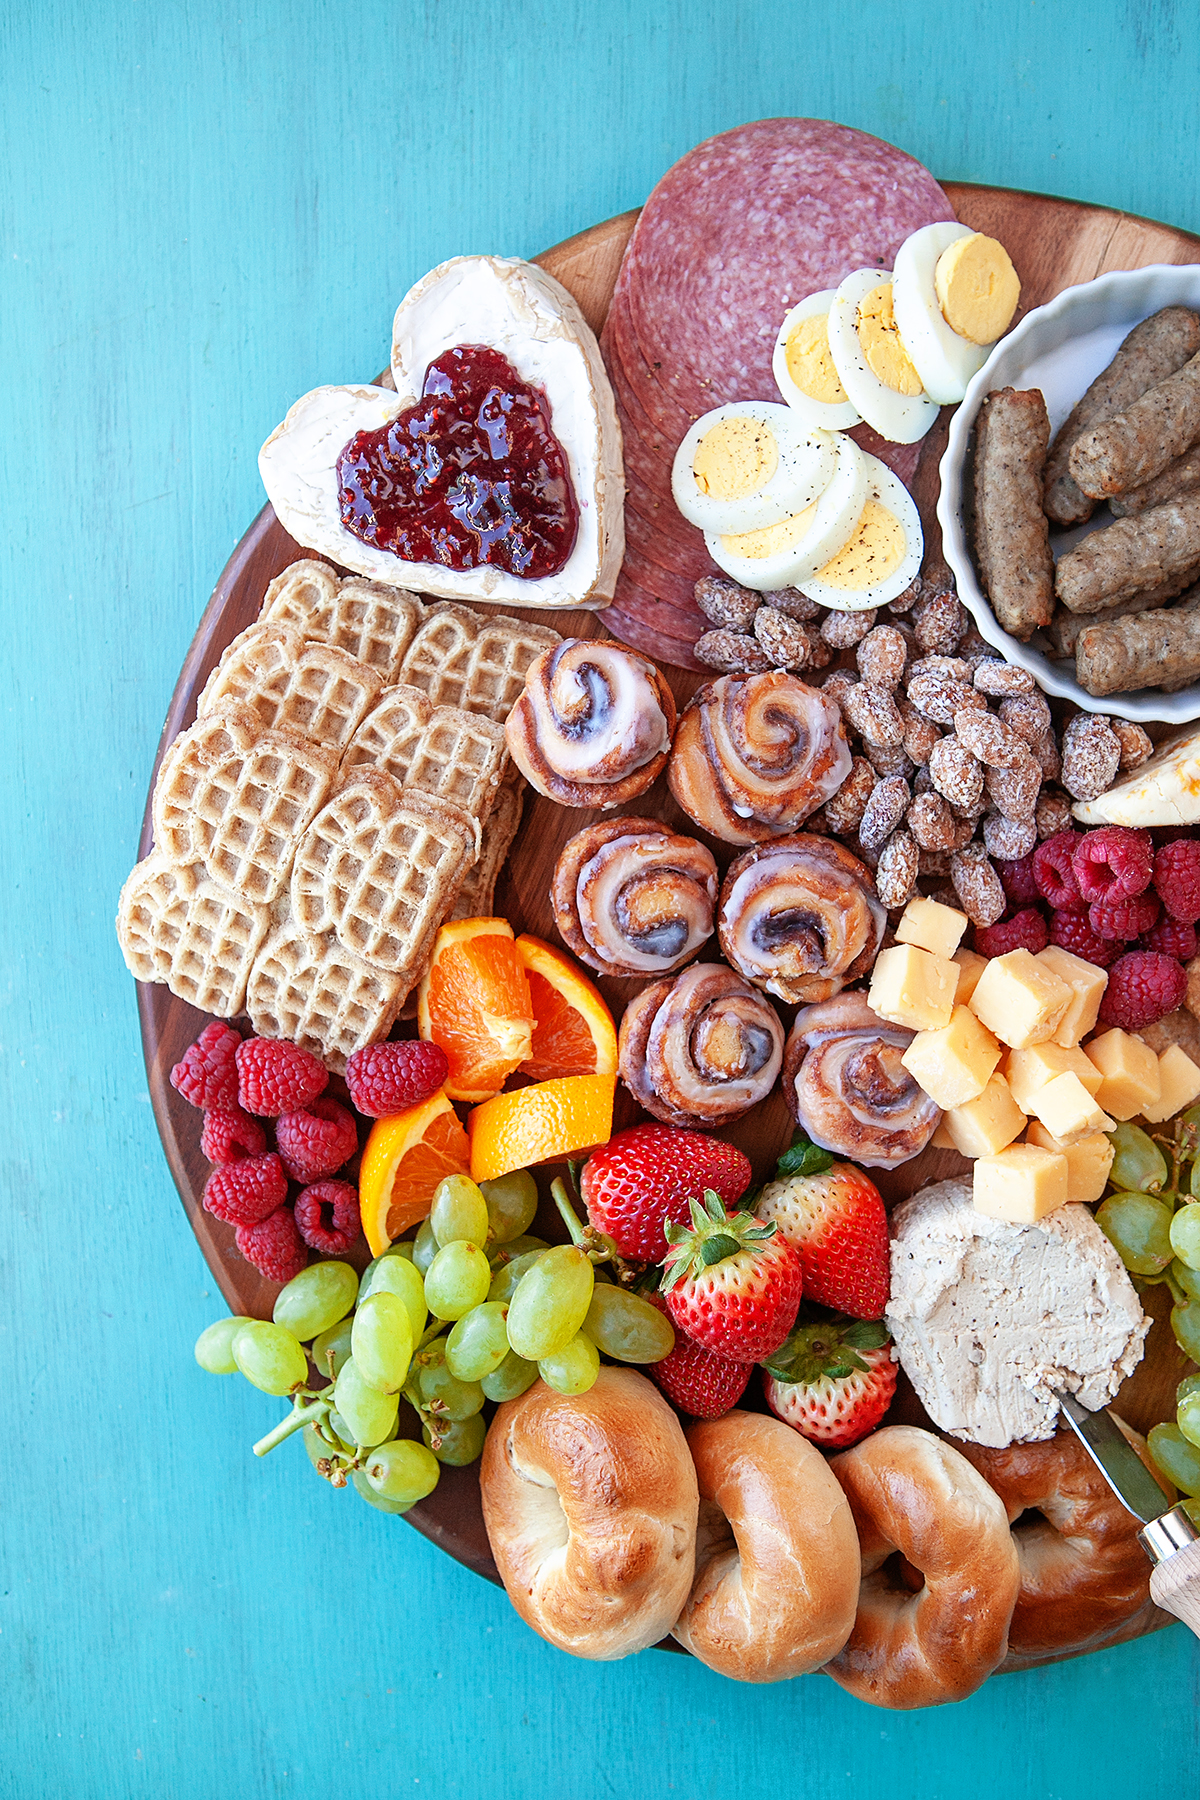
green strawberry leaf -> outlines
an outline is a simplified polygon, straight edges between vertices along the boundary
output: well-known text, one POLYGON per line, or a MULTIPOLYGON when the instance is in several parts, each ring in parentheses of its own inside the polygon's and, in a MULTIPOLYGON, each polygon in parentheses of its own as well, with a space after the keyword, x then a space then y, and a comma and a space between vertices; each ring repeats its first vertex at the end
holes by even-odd
POLYGON ((717 1223, 724 1223, 728 1216, 725 1206, 719 1195, 713 1189, 706 1189, 703 1197, 704 1205, 710 1218, 717 1223))
POLYGON ((741 1251, 742 1246, 736 1238, 724 1233, 719 1233, 704 1240, 700 1248, 700 1259, 704 1267, 709 1267, 741 1251))
POLYGON ((835 1159, 833 1155, 813 1144, 802 1130, 797 1130, 790 1147, 782 1154, 777 1163, 776 1176, 780 1178, 821 1173, 833 1166, 835 1159))
POLYGON ((888 1343, 890 1338, 886 1327, 882 1321, 855 1320, 842 1329, 842 1342, 856 1349, 877 1349, 888 1343))

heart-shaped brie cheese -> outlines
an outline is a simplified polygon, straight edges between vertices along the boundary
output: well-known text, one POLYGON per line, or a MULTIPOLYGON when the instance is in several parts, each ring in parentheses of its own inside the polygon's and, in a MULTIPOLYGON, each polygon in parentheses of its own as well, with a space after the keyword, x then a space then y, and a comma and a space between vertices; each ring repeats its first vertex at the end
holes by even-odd
POLYGON ((595 337, 570 293, 538 267, 514 258, 458 257, 438 266, 409 292, 395 313, 391 366, 397 392, 377 386, 328 386, 314 390, 295 403, 260 451, 259 466, 268 495, 284 527, 298 543, 363 576, 453 599, 532 607, 603 607, 611 600, 624 551, 622 446, 613 396, 595 337), (566 456, 579 521, 570 554, 557 572, 529 580, 487 561, 466 569, 407 559, 353 534, 341 521, 338 458, 358 433, 378 431, 419 400, 430 363, 457 346, 485 346, 503 354, 523 382, 545 394, 550 410, 550 428, 566 456))

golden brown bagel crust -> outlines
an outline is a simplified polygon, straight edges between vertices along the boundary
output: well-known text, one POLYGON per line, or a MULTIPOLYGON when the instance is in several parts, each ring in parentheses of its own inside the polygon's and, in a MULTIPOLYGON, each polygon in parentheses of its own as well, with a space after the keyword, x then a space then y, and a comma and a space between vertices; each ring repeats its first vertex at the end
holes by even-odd
POLYGON ((686 1601, 693 1574, 698 1495, 694 1465, 677 1417, 655 1387, 634 1371, 603 1366, 593 1388, 580 1396, 562 1396, 539 1381, 520 1398, 500 1405, 489 1431, 481 1461, 480 1484, 484 1518, 495 1562, 512 1603, 525 1622, 555 1646, 581 1657, 609 1661, 648 1647, 668 1634, 686 1601))
POLYGON ((846 1497, 820 1452, 791 1428, 775 1419, 734 1409, 717 1420, 695 1423, 687 1432, 702 1497, 693 1590, 672 1635, 712 1670, 741 1681, 772 1682, 813 1672, 844 1646, 854 1624, 860 1579, 859 1544, 846 1497))
POLYGON ((1017 1557, 1003 1502, 960 1452, 918 1427, 898 1425, 882 1428, 851 1449, 833 1458, 830 1466, 846 1492, 858 1532, 862 1555, 862 1584, 854 1629, 846 1646, 827 1666, 827 1672, 855 1697, 889 1708, 910 1709, 963 1699, 976 1690, 1003 1661, 1020 1579, 1017 1557), (916 1593, 886 1566, 896 1550, 925 1578, 916 1593))

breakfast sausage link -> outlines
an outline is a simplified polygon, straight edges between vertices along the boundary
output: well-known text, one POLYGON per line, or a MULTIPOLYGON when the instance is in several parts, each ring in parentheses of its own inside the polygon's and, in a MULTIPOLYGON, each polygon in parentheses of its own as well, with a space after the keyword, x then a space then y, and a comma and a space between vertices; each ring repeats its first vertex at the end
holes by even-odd
POLYGON ((1081 490, 1095 500, 1146 485, 1200 439, 1200 355, 1194 356, 1171 377, 1146 392, 1124 410, 1076 440, 1069 457, 1070 472, 1081 490))
POLYGON ((1116 518, 1133 515, 1200 488, 1200 444, 1195 446, 1168 464, 1158 475, 1141 486, 1110 498, 1110 510, 1116 518))
POLYGON ((1091 623, 1080 632, 1076 652, 1077 677, 1081 685, 1093 696, 1127 692, 1145 687, 1160 687, 1169 691, 1191 684, 1200 674, 1200 610, 1188 608, 1157 611, 1117 621, 1091 623))
POLYGON ((987 396, 978 418, 975 470, 976 551, 982 582, 1000 624, 1015 637, 1026 641, 1036 629, 1049 623, 1053 609, 1054 569, 1043 507, 1043 471, 1049 439, 1049 420, 1040 390, 1018 391, 1006 387, 987 396))
POLYGON ((1093 533, 1058 560, 1055 582, 1059 600, 1073 613, 1093 613, 1108 610, 1141 593, 1153 591, 1163 602, 1193 583, 1200 560, 1200 491, 1113 523, 1093 533))

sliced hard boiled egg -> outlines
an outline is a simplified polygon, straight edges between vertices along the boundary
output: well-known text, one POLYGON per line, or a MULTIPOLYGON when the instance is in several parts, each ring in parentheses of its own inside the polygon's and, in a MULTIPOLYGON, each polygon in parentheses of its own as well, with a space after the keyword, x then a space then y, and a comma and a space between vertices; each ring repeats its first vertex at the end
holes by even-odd
POLYGON ((705 533, 705 541, 714 562, 740 584, 760 593, 797 585, 823 567, 845 542, 862 512, 867 495, 868 465, 872 460, 847 436, 836 437, 836 463, 833 476, 818 499, 794 515, 763 529, 741 534, 705 533))
POLYGON ((924 436, 937 417, 938 407, 925 391, 919 374, 908 356, 894 317, 891 274, 885 270, 864 269, 847 276, 836 291, 828 319, 829 345, 844 390, 865 421, 883 437, 893 442, 912 443, 924 436))
POLYGON ((775 343, 772 366, 774 377, 786 402, 807 425, 843 431, 860 422, 860 415, 848 398, 831 356, 828 332, 828 313, 836 291, 831 289, 810 295, 787 312, 775 343))
MULTIPOLYGON (((962 401, 969 381, 986 360, 991 342, 974 342, 954 328, 943 311, 938 289, 945 286, 943 267, 961 244, 981 236, 960 223, 950 221, 931 224, 910 236, 897 253, 893 275, 893 307, 901 338, 930 398, 944 405, 962 401)), ((980 261, 977 253, 960 273, 957 284, 960 295, 972 265, 978 273, 980 261)), ((1019 282, 1006 318, 995 334, 997 338, 1009 323, 1019 294, 1019 282)), ((1012 267, 1002 246, 995 244, 1010 272, 1012 267)), ((996 264, 997 286, 1004 271, 996 264)))
POLYGON ((828 484, 836 467, 836 445, 829 431, 809 428, 789 407, 773 402, 749 402, 724 405, 698 419, 681 442, 672 468, 672 491, 681 514, 700 529, 720 533, 745 533, 773 525, 811 505, 828 484))
POLYGON ((866 501, 851 533, 833 557, 810 578, 793 582, 807 598, 833 610, 856 611, 880 607, 901 595, 919 573, 923 554, 923 535, 918 511, 909 492, 895 474, 878 459, 864 452, 863 461, 866 467, 866 501))

